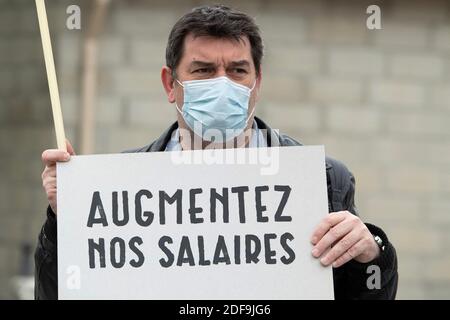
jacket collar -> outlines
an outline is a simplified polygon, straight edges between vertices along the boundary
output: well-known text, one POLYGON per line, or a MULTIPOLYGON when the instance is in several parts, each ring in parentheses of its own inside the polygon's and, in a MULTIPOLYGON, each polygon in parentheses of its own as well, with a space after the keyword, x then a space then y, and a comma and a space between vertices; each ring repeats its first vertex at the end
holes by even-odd
MULTIPOLYGON (((255 116, 254 118, 257 123, 259 129, 267 130, 267 134, 266 138, 268 147, 277 146, 301 146, 301 143, 286 135, 279 134, 276 130, 271 129, 264 121, 259 118, 255 116), (275 145, 272 144, 273 140, 275 140, 275 145)), ((134 152, 138 151, 151 152, 165 151, 166 147, 168 143, 171 138, 172 134, 178 127, 178 123, 176 120, 171 126, 162 133, 160 137, 148 146, 143 148, 139 150, 134 150, 134 152)), ((326 168, 329 169, 333 167, 328 160, 328 156, 326 159, 326 168)))
MULTIPOLYGON (((178 123, 176 120, 171 126, 162 133, 160 137, 151 144, 146 151, 151 152, 165 151, 167 145, 171 137, 173 132, 178 128, 178 123)), ((267 130, 267 144, 269 147, 272 146, 272 138, 279 140, 279 136, 277 132, 273 130, 262 120, 255 116, 254 118, 257 123, 259 129, 267 130)))

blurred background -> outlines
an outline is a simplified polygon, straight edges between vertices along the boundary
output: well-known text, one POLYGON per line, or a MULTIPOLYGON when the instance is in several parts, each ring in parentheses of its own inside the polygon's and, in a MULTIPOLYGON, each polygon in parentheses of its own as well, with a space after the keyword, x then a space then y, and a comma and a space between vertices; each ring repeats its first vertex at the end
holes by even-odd
MULTIPOLYGON (((399 261, 399 299, 450 299, 450 1, 440 0, 422 1, 390 0, 386 1, 250 0, 246 1, 220 1, 252 15, 261 28, 265 46, 262 93, 256 114, 271 125, 307 144, 324 144, 328 154, 345 162, 357 177, 356 202, 363 220, 376 224, 384 228, 397 250, 399 261), (375 3, 381 7, 381 30, 368 30, 366 7, 375 3)), ((175 120, 175 109, 168 103, 160 81, 160 70, 165 61, 165 46, 172 25, 185 12, 208 1, 176 1, 112 0, 103 4, 97 1, 46 0, 67 137, 79 153, 114 153, 148 144, 175 120), (68 6, 74 4, 81 8, 81 30, 69 30, 66 25, 68 6)), ((38 234, 45 218, 46 197, 41 184, 41 154, 44 149, 56 147, 46 74, 34 0, 0 0, 0 299, 33 298, 33 255, 38 234)))

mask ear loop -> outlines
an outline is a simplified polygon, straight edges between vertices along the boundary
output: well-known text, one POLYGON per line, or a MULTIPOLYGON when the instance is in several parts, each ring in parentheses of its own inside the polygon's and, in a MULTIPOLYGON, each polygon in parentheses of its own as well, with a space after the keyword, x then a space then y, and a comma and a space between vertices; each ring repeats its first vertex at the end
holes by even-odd
MULTIPOLYGON (((182 115, 183 115, 182 112, 178 106, 176 102, 175 101, 176 108, 178 112, 182 115)), ((184 85, 177 79, 174 80, 177 81, 180 86, 184 88, 184 85)))
POLYGON ((246 123, 247 125, 250 118, 251 118, 256 108, 255 106, 252 111, 246 121, 246 123))
POLYGON ((253 91, 254 87, 255 88, 257 82, 256 78, 255 81, 253 85, 250 90, 250 92, 253 91))
POLYGON ((180 86, 184 88, 184 85, 177 79, 174 80, 177 81, 180 86))
MULTIPOLYGON (((250 118, 251 118, 256 108, 255 106, 252 111, 246 121, 246 123, 247 125, 250 118)), ((255 78, 255 81, 251 89, 250 88, 250 92, 253 91, 254 87, 255 88, 257 80, 255 78)))

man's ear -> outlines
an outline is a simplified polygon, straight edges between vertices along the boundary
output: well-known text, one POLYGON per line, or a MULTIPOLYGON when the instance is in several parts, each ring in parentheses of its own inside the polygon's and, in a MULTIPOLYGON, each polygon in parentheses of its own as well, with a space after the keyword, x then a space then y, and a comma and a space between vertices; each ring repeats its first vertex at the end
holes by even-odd
POLYGON ((167 66, 163 66, 161 72, 161 79, 162 83, 167 95, 169 103, 174 103, 175 101, 175 97, 174 82, 175 80, 172 75, 172 69, 167 66))

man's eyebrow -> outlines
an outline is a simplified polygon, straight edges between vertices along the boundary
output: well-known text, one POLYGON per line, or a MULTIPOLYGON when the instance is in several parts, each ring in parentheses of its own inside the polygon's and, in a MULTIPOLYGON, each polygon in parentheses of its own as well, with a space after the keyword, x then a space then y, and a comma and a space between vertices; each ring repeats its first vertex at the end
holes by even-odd
POLYGON ((247 60, 240 60, 238 61, 232 61, 230 64, 231 67, 250 67, 250 62, 247 60))
POLYGON ((192 61, 190 65, 191 68, 198 67, 203 67, 201 68, 208 67, 214 67, 216 63, 210 62, 195 60, 196 61, 192 61))

